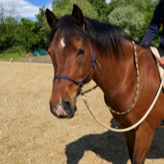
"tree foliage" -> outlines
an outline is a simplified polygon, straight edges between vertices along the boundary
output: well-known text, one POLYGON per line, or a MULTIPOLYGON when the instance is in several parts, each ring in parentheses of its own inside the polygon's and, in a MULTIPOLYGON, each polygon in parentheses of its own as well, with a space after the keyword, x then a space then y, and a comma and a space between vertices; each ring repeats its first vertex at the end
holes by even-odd
POLYGON ((19 36, 19 41, 21 42, 20 44, 24 47, 26 51, 34 50, 36 46, 36 44, 37 46, 40 40, 38 35, 37 34, 37 33, 39 29, 37 25, 37 22, 36 21, 34 22, 31 20, 24 18, 22 18, 20 22, 20 24, 21 30, 19 35, 20 37, 19 36))
POLYGON ((52 3, 52 8, 64 9, 66 6, 67 5, 69 4, 67 3, 71 1, 69 0, 54 0, 52 3))
MULTIPOLYGON (((52 0, 52 10, 55 15, 59 18, 67 14, 72 14, 73 4, 77 4, 81 8, 84 15, 85 16, 101 21, 108 22, 112 24, 117 25, 124 29, 131 37, 137 40, 142 40, 143 37, 148 27, 153 16, 154 11, 160 0, 111 0, 110 3, 106 3, 106 0, 52 0)), ((26 18, 21 18, 17 15, 16 8, 12 6, 7 10, 3 4, 0 4, 0 50, 13 49, 12 47, 23 47, 23 49, 27 51, 31 51, 35 49, 41 48, 48 49, 47 36, 50 29, 47 23, 45 16, 45 8, 44 6, 39 9, 39 13, 36 16, 37 21, 33 21, 26 18)), ((162 27, 161 27, 157 36, 152 43, 158 45, 161 37, 162 27)))
POLYGON ((57 17, 58 18, 59 18, 65 15, 71 15, 72 13, 73 6, 74 4, 78 5, 81 9, 82 11, 84 16, 89 17, 95 19, 96 19, 98 15, 97 13, 89 2, 86 0, 68 0, 67 2, 69 1, 69 3, 63 7, 62 8, 57 6, 54 6, 52 12, 53 10, 53 12, 57 17))
POLYGON ((10 7, 9 10, 5 10, 4 6, 1 3, 0 6, 0 35, 1 33, 0 38, 0 48, 3 49, 9 48, 11 47, 15 44, 17 44, 17 36, 18 32, 17 28, 18 24, 18 16, 16 15, 16 11, 15 7, 10 7))
POLYGON ((0 4, 0 34, 1 32, 0 39, 0 50, 5 50, 10 48, 14 46, 21 46, 24 50, 29 51, 31 51, 37 48, 47 48, 48 46, 47 42, 47 38, 49 27, 48 29, 45 23, 45 7, 43 7, 39 9, 39 13, 36 16, 36 17, 38 21, 33 21, 26 18, 21 18, 19 22, 18 17, 19 19, 18 15, 16 18, 15 13, 16 10, 12 7, 10 9, 7 13, 5 13, 5 9, 2 4, 1 6, 0 4))
POLYGON ((107 19, 107 15, 109 14, 107 8, 108 4, 107 6, 106 0, 88 0, 97 12, 98 13, 97 18, 99 21, 105 21, 106 23, 107 19))
MULTIPOLYGON (((110 18, 110 22, 112 18, 111 18, 110 14, 116 13, 117 9, 121 7, 121 8, 126 7, 135 8, 136 12, 142 14, 142 16, 140 19, 139 17, 139 14, 137 14, 138 16, 134 16, 137 17, 139 18, 132 18, 136 21, 136 23, 138 22, 138 26, 137 24, 132 28, 129 29, 124 26, 123 27, 128 34, 130 34, 131 37, 141 41, 150 23, 153 16, 154 11, 156 8, 156 7, 160 1, 161 0, 111 0, 109 4, 108 5, 109 14, 108 18, 110 18), (143 21, 138 21, 142 19, 144 16, 144 24, 143 21)), ((159 41, 162 35, 161 33, 162 29, 162 27, 161 27, 157 36, 152 43, 158 45, 159 43, 159 41)), ((135 13, 132 12, 129 16, 133 15, 137 13, 135 13)), ((133 21, 129 21, 129 23, 133 24, 133 21)), ((122 14, 118 13, 116 14, 121 15, 122 14)), ((120 23, 121 25, 119 26, 122 26, 122 24, 120 23)), ((129 19, 131 20, 130 17, 129 19)), ((124 12, 123 10, 122 12, 124 12)), ((121 10, 120 11, 121 13, 121 10)))
POLYGON ((47 22, 46 23, 45 10, 45 6, 41 7, 43 8, 39 8, 39 12, 36 16, 36 17, 38 21, 37 26, 38 30, 37 33, 39 37, 39 41, 38 45, 39 44, 38 48, 46 48, 48 46, 47 43, 47 36, 49 31, 49 27, 46 26, 47 22))
POLYGON ((108 20, 111 24, 119 26, 123 29, 124 29, 127 34, 136 39, 138 39, 137 37, 137 33, 142 27, 144 23, 144 15, 140 12, 137 9, 137 8, 129 6, 124 6, 126 7, 119 7, 113 10, 108 17, 108 20))

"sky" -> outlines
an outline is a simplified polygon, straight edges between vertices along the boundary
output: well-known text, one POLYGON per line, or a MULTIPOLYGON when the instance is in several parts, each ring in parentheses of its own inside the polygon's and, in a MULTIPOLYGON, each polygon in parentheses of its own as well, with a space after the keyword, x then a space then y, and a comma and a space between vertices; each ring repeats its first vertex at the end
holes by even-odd
MULTIPOLYGON (((5 9, 7 9, 13 6, 15 7, 17 11, 16 14, 19 15, 21 16, 19 17, 24 17, 28 18, 32 20, 36 20, 35 15, 39 13, 39 7, 45 6, 45 7, 50 9, 50 10, 52 9, 51 4, 53 0, 0 0, 0 4, 2 4, 3 5, 5 9)), ((108 3, 111 0, 107 0, 108 3)))
POLYGON ((35 15, 39 13, 39 7, 41 7, 45 6, 45 7, 50 9, 52 8, 51 6, 51 2, 54 0, 0 0, 0 4, 2 4, 6 10, 7 9, 8 9, 13 6, 15 7, 17 11, 16 12, 17 15, 20 15, 20 17, 24 17, 28 18, 32 20, 36 20, 35 15))

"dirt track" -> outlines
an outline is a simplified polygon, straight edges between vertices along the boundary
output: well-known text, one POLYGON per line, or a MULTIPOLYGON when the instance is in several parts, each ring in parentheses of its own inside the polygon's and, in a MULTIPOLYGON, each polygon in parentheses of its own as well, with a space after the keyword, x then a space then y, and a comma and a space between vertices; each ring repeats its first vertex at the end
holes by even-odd
MULTIPOLYGON (((78 164, 126 164, 126 163, 130 164, 128 153, 125 141, 123 134, 119 134, 108 131, 95 122, 87 110, 80 97, 78 98, 77 105, 78 109, 73 119, 59 120, 50 113, 49 106, 49 100, 51 93, 53 74, 53 69, 51 65, 41 65, 18 63, 8 63, 0 62, 0 141, 0 164, 78 164)), ((119 125, 112 119, 110 114, 103 101, 103 95, 99 88, 88 94, 90 104, 94 107, 96 115, 104 122, 115 127, 119 125)), ((153 142, 145 163, 148 164, 164 164, 164 129, 157 129, 153 142)), ((92 82, 85 87, 93 86, 93 82, 92 82)))

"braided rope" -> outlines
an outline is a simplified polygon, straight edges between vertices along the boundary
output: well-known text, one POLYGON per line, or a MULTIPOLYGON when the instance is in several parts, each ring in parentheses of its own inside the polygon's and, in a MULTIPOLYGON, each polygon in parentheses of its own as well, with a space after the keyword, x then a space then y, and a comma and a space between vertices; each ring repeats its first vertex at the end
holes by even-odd
POLYGON ((132 42, 134 49, 134 53, 135 61, 134 59, 135 63, 137 76, 137 81, 136 92, 134 101, 131 107, 131 109, 130 107, 127 111, 123 112, 118 112, 114 110, 109 107, 109 110, 113 113, 119 115, 125 115, 131 112, 135 105, 138 97, 139 87, 139 73, 138 62, 137 55, 136 46, 133 40, 132 42))
MULTIPOLYGON (((133 125, 127 128, 121 129, 116 129, 108 126, 103 123, 97 118, 92 109, 88 101, 86 96, 83 93, 82 98, 82 99, 87 107, 89 111, 96 121, 103 126, 108 129, 114 132, 127 132, 133 129, 134 129, 142 123, 146 118, 149 114, 153 108, 159 96, 162 89, 162 88, 164 81, 164 73, 159 87, 155 97, 152 103, 147 111, 141 119, 133 125)), ((138 98, 139 83, 139 76, 138 65, 138 61, 136 65, 137 73, 137 87, 138 89, 136 89, 137 94, 136 92, 136 94, 138 98)), ((134 49, 136 55, 136 49, 134 42, 132 42, 134 46, 134 49)), ((135 63, 137 59, 137 58, 135 54, 135 63)), ((133 101, 136 102, 136 101, 137 100, 133 101)), ((136 104, 134 103, 133 103, 134 105, 136 104)), ((131 111, 130 109, 129 113, 131 111)))

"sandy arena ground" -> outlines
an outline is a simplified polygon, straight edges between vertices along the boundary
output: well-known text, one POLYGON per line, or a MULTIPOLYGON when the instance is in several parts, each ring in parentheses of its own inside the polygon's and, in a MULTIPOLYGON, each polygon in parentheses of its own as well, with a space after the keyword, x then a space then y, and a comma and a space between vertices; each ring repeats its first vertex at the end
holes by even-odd
MULTIPOLYGON (((49 108, 49 100, 51 93, 53 74, 53 69, 52 65, 48 65, 17 63, 10 63, 0 62, 0 164, 126 164, 126 163, 130 164, 126 143, 123 134, 119 134, 108 131, 97 123, 88 112, 80 97, 78 97, 77 105, 78 109, 74 118, 61 120, 52 115, 49 108)), ((107 124, 117 128, 118 125, 112 118, 103 100, 103 94, 99 88, 87 94, 91 105, 95 110, 96 115, 107 124)), ((164 128, 159 128, 156 132, 145 163, 148 164, 164 164, 164 128)), ((92 82, 85 87, 88 88, 95 84, 92 82)))

